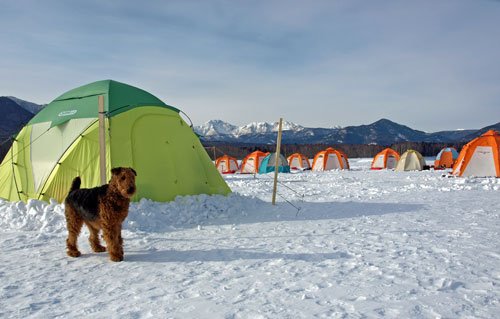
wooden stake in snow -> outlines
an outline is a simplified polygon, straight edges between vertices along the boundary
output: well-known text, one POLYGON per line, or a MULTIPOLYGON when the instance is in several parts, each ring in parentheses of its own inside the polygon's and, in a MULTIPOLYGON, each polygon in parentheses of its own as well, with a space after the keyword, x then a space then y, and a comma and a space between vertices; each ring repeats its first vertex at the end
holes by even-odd
POLYGON ((104 95, 99 95, 98 98, 98 109, 99 131, 99 138, 100 160, 100 175, 101 185, 106 184, 106 149, 105 128, 105 124, 104 101, 104 95))
POLYGON ((276 199, 277 188, 278 174, 280 158, 281 139, 282 133, 282 118, 280 118, 278 130, 277 144, 276 148, 275 159, 275 168, 274 181, 273 190, 272 201, 272 205, 275 205, 276 199))

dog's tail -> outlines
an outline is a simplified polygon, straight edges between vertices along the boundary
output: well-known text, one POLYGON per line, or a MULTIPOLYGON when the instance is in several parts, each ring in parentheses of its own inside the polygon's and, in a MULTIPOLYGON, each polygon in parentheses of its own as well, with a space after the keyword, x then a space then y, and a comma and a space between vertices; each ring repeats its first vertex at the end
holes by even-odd
POLYGON ((80 189, 81 183, 81 179, 79 176, 75 178, 74 179, 72 182, 71 187, 69 191, 70 194, 73 190, 80 189))

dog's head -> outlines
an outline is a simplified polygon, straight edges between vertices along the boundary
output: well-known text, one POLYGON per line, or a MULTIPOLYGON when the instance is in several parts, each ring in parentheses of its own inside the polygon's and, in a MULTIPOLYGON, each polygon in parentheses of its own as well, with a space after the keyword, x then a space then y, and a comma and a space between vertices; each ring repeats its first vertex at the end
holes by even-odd
POLYGON ((136 191, 135 178, 137 175, 136 171, 132 168, 117 167, 111 170, 112 176, 110 181, 110 185, 116 189, 123 197, 130 198, 134 195, 136 191))

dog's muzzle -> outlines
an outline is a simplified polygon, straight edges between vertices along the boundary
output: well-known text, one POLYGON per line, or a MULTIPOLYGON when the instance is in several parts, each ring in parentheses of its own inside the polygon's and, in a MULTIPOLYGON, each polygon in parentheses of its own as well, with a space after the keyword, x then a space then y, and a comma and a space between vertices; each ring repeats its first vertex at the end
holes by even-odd
POLYGON ((134 194, 136 189, 134 188, 136 187, 129 187, 127 191, 127 193, 131 195, 134 194))

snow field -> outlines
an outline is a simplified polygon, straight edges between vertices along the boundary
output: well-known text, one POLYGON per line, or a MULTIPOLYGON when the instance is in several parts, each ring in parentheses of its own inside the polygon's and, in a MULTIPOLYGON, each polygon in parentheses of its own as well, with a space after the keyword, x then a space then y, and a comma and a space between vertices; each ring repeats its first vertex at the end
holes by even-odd
POLYGON ((224 177, 234 193, 229 196, 197 196, 179 197, 171 203, 157 203, 147 200, 132 204, 129 216, 124 225, 125 262, 110 263, 106 254, 92 253, 87 241, 88 233, 85 229, 79 239, 82 257, 74 259, 65 255, 65 223, 63 205, 30 200, 27 204, 0 201, 0 317, 45 318, 51 317, 126 318, 486 318, 494 318, 500 311, 500 288, 499 202, 500 179, 449 178, 437 171, 395 173, 391 171, 368 171, 369 160, 351 160, 352 171, 280 173, 278 205, 271 206, 272 175, 229 175, 224 177))

